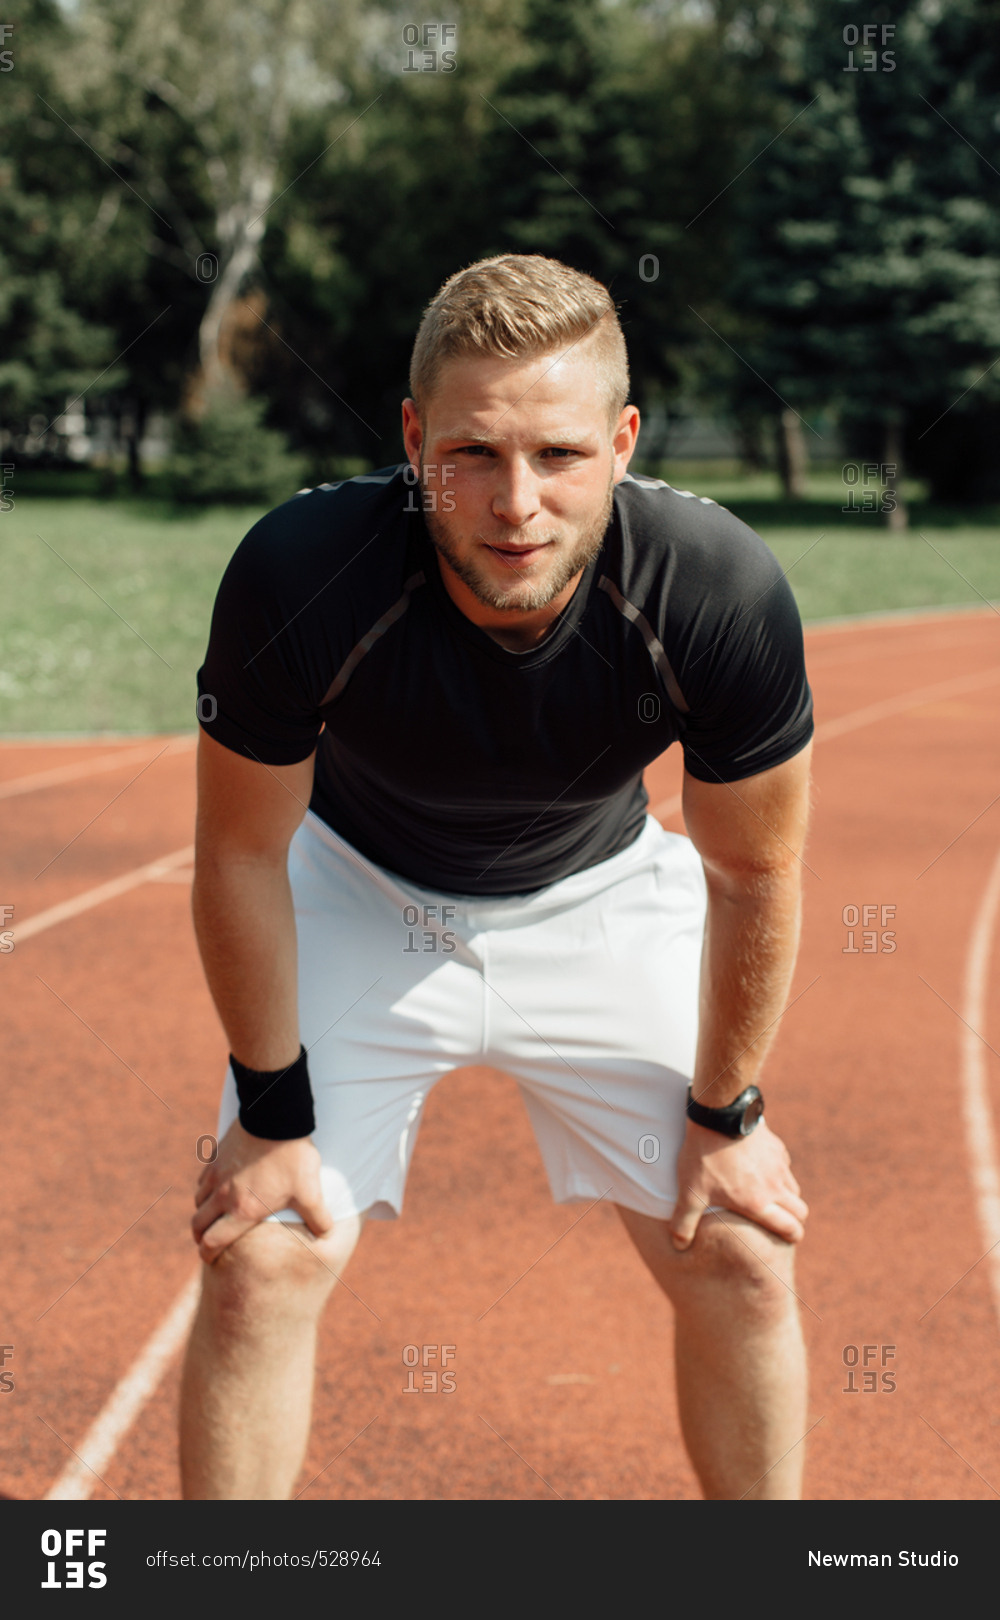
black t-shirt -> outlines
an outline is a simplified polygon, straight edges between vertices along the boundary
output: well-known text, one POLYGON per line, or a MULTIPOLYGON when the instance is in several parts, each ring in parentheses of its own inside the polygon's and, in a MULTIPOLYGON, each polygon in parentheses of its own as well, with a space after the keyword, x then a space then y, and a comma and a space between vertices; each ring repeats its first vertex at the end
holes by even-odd
POLYGON ((464 895, 528 893, 617 854, 639 835, 648 803, 640 775, 646 766, 679 738, 688 772, 705 782, 734 782, 785 762, 806 745, 814 729, 798 609, 777 561, 760 538, 726 509, 656 480, 628 475, 615 487, 613 512, 601 549, 548 637, 527 652, 508 651, 463 615, 445 590, 408 467, 397 467, 301 493, 260 519, 236 550, 219 587, 205 662, 198 674, 199 718, 207 734, 234 751, 269 765, 292 764, 318 750, 311 809, 366 857, 420 885, 464 895))

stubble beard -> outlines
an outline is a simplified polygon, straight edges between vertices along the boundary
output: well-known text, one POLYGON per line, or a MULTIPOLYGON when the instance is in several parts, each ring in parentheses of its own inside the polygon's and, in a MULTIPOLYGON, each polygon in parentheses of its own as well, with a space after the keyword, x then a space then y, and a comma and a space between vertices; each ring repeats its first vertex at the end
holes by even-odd
MULTIPOLYGON (((480 603, 494 610, 525 613, 545 608, 596 557, 601 547, 613 509, 614 481, 610 478, 601 511, 578 536, 573 544, 556 555, 544 579, 537 582, 515 574, 510 585, 497 584, 478 563, 475 556, 464 551, 453 529, 442 512, 431 509, 431 502, 424 498, 423 513, 430 538, 437 551, 480 603)), ((472 539, 498 545, 523 540, 522 532, 508 525, 504 531, 488 536, 477 534, 472 539)), ((537 544, 565 541, 564 530, 545 530, 532 536, 537 544)), ((423 476, 421 468, 421 487, 423 491, 423 476)))

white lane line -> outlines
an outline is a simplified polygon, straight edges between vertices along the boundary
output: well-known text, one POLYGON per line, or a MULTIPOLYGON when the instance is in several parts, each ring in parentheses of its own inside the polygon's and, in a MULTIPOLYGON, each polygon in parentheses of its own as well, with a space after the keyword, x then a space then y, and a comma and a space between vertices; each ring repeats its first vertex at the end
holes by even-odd
POLYGON ((963 1026, 961 1036, 963 1106, 967 1147, 983 1245, 986 1250, 994 1305, 1000 1321, 1000 1170, 990 1092, 985 1040, 988 1000, 988 976, 991 952, 1000 904, 1000 857, 998 853, 977 913, 971 935, 964 982, 963 1026))
POLYGON ((816 727, 815 740, 826 741, 862 727, 905 712, 910 708, 981 688, 1000 681, 1000 666, 994 666, 978 674, 960 677, 931 686, 914 690, 852 712, 839 718, 824 722, 816 727))
MULTIPOLYGON (((113 770, 121 766, 126 766, 148 755, 148 744, 140 748, 123 749, 113 754, 102 754, 95 759, 80 761, 0 782, 0 800, 7 799, 113 770)), ((195 739, 183 735, 173 739, 164 756, 191 752, 195 739)))
MULTIPOLYGON (((952 667, 954 649, 970 647, 969 625, 963 626, 950 619, 937 626, 924 626, 920 641, 905 643, 898 637, 853 639, 848 644, 807 642, 807 665, 810 672, 833 671, 840 673, 860 667, 869 671, 870 683, 883 686, 897 660, 910 657, 919 649, 925 667, 943 669, 952 667)), ((991 624, 991 645, 980 648, 984 653, 996 651, 996 628, 991 624)))
MULTIPOLYGON (((815 729, 814 741, 827 741, 868 725, 904 713, 911 708, 993 684, 1000 680, 1000 665, 986 671, 915 690, 851 712, 839 718, 819 724, 815 729)), ((682 803, 681 795, 676 795, 653 806, 649 813, 659 820, 665 820, 679 811, 682 803)))
POLYGON ((15 945, 58 923, 71 918, 146 882, 161 879, 175 868, 190 863, 194 857, 194 845, 189 845, 181 849, 47 909, 21 923, 11 924, 15 945))
POLYGON ((77 1453, 45 1494, 46 1501, 80 1501, 89 1499, 102 1474, 142 1409, 155 1392, 172 1360, 187 1338, 197 1306, 200 1288, 200 1268, 186 1284, 129 1369, 118 1382, 98 1416, 77 1448, 77 1453))
POLYGON ((807 638, 829 632, 891 629, 895 627, 905 628, 930 623, 946 623, 951 619, 959 621, 972 617, 987 618, 1000 608, 1000 601, 985 607, 978 604, 948 604, 937 607, 875 610, 856 614, 802 621, 807 638))

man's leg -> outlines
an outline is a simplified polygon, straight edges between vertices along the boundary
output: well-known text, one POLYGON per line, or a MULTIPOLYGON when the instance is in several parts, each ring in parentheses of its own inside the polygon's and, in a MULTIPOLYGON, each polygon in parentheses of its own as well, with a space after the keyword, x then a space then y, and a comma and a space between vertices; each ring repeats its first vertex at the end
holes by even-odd
POLYGON ((679 1409, 685 1441, 706 1499, 797 1499, 800 1494, 806 1429, 807 1367, 793 1284, 793 1246, 733 1212, 702 1217, 693 1245, 685 1253, 674 1250, 666 1223, 619 1206, 619 1211, 637 1249, 675 1308, 675 1354, 679 1409))
POLYGON ((302 1463, 309 1437, 317 1328, 325 1304, 356 1243, 363 1217, 343 1219, 321 1239, 314 1238, 303 1225, 267 1222, 253 1228, 204 1269, 202 1295, 184 1364, 181 1404, 181 1464, 183 1499, 288 1499, 302 1463))

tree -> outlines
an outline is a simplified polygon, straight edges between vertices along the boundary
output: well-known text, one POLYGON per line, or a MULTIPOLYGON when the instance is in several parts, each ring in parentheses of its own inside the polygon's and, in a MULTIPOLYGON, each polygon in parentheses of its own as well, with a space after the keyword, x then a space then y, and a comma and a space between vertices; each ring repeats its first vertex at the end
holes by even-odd
MULTIPOLYGON (((779 85, 788 125, 753 167, 741 192, 735 265, 727 293, 739 332, 738 350, 779 399, 802 413, 836 401, 848 434, 886 467, 900 467, 908 443, 916 470, 936 478, 934 434, 945 417, 973 419, 1000 398, 1000 176, 986 157, 1000 113, 1000 12, 994 0, 957 0, 944 9, 910 0, 894 10, 895 23, 877 22, 875 38, 860 37, 853 10, 838 0, 819 0, 790 14, 779 85), (875 66, 862 53, 875 45, 875 66)), ((736 396, 765 399, 765 387, 737 376, 736 396)))
POLYGON ((742 51, 730 43, 732 6, 707 19, 652 15, 637 5, 578 0, 521 0, 521 6, 466 1, 452 9, 458 24, 456 72, 404 73, 400 38, 387 37, 376 69, 352 75, 350 110, 363 114, 349 136, 318 157, 336 133, 327 112, 304 134, 297 165, 308 172, 275 207, 262 258, 276 324, 289 348, 270 352, 258 380, 275 401, 277 413, 318 449, 333 438, 342 454, 391 460, 397 453, 399 410, 415 328, 425 304, 448 274, 480 257, 510 251, 552 254, 604 281, 619 304, 631 355, 634 398, 653 404, 701 376, 710 339, 686 306, 722 285, 726 217, 709 213, 697 231, 685 227, 734 174, 739 126, 754 90, 742 51))
MULTIPOLYGON (((117 253, 92 239, 93 209, 80 207, 77 199, 86 189, 87 154, 71 150, 60 164, 49 163, 45 137, 48 126, 42 99, 52 95, 53 64, 69 49, 70 31, 58 7, 49 0, 25 0, 9 44, 14 68, 0 77, 0 119, 4 156, 0 164, 0 416, 7 441, 42 449, 50 437, 45 431, 70 400, 92 388, 105 393, 122 384, 125 368, 106 362, 114 357, 111 328, 102 322, 102 289, 115 274, 117 253)), ((98 231, 106 235, 110 220, 98 218, 98 231)))
POLYGON ((228 370, 221 334, 226 314, 257 269, 268 214, 284 176, 283 164, 293 119, 301 109, 334 102, 344 94, 337 67, 357 42, 358 13, 349 0, 321 8, 311 0, 250 0, 236 9, 225 0, 81 0, 77 15, 78 45, 64 72, 64 90, 80 116, 81 132, 145 202, 145 248, 207 292, 197 325, 202 390, 219 385, 228 370))

